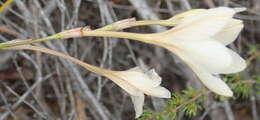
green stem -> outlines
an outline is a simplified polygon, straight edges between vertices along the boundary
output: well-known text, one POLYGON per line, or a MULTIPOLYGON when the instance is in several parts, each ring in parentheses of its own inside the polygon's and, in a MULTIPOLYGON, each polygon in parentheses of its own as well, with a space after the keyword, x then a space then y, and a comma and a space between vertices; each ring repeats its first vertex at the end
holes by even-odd
POLYGON ((136 21, 130 18, 131 19, 126 19, 113 23, 109 25, 107 25, 101 28, 95 30, 110 31, 117 31, 128 28, 133 27, 142 26, 153 25, 170 26, 176 26, 177 24, 178 23, 167 20, 150 20, 140 21, 136 21))
POLYGON ((134 40, 143 42, 148 43, 152 44, 150 43, 154 42, 152 40, 154 39, 150 36, 148 36, 152 34, 141 34, 135 33, 121 32, 105 31, 98 31, 94 30, 96 31, 88 31, 84 32, 83 36, 88 36, 103 37, 109 37, 122 38, 134 40))
POLYGON ((57 51, 46 48, 34 46, 31 46, 23 49, 37 51, 42 52, 47 54, 51 54, 52 55, 61 57, 72 61, 76 63, 90 71, 95 73, 103 75, 103 73, 109 72, 109 70, 108 70, 94 66, 87 63, 83 62, 80 60, 65 54, 58 52, 57 51))
POLYGON ((16 46, 29 44, 33 43, 37 43, 45 41, 54 39, 58 39, 61 38, 59 34, 57 34, 43 38, 34 40, 24 40, 14 41, 16 40, 12 41, 11 41, 3 43, 0 44, 0 49, 3 49, 16 46))
MULTIPOLYGON (((142 34, 134 33, 122 32, 104 31, 95 30, 91 31, 85 31, 83 32, 83 36, 87 36, 102 37, 109 37, 124 38, 128 39, 135 40, 143 42, 152 44, 153 40, 152 36, 149 36, 152 34, 142 34)), ((0 49, 3 49, 16 46, 29 44, 36 43, 37 43, 54 39, 61 39, 62 37, 58 32, 57 34, 47 37, 39 39, 33 40, 26 40, 14 41, 2 43, 0 45, 0 49)), ((78 36, 73 36, 76 37, 78 36)))
MULTIPOLYGON (((115 24, 111 24, 96 30, 90 31, 91 30, 83 31, 84 32, 83 36, 89 36, 110 37, 123 38, 135 40, 144 42, 148 43, 152 43, 151 35, 150 37, 149 34, 139 34, 135 33, 119 32, 112 32, 115 30, 120 30, 120 23, 113 23, 115 24), (110 31, 105 31, 108 30, 110 31)), ((56 39, 62 39, 63 37, 61 33, 65 33, 67 31, 64 31, 51 36, 39 39, 33 40, 27 40, 13 41, 2 43, 0 43, 0 49, 4 49, 10 47, 34 43, 37 43, 49 40, 56 39)), ((148 21, 136 21, 127 23, 126 26, 122 27, 122 29, 123 29, 136 26, 153 25, 173 26, 175 25, 175 24, 171 22, 167 22, 167 20, 150 20, 148 21)), ((81 36, 71 36, 74 37, 83 37, 81 36)), ((71 31, 70 30, 66 30, 69 31, 71 31)), ((72 30, 74 29, 70 29, 72 30)))

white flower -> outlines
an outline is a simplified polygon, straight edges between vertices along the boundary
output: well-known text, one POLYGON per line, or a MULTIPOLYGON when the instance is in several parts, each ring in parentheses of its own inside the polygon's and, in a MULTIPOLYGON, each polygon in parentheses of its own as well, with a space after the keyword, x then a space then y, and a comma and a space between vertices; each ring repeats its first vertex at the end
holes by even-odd
POLYGON ((243 25, 242 21, 237 19, 232 18, 237 11, 242 9, 235 9, 224 7, 220 7, 198 12, 199 13, 187 17, 182 20, 179 25, 165 32, 152 35, 150 38, 154 39, 153 44, 159 45, 168 49, 179 56, 182 60, 186 62, 197 75, 204 85, 211 90, 216 93, 225 96, 231 96, 234 94, 230 89, 218 76, 218 74, 222 74, 235 73, 239 72, 245 69, 246 65, 246 61, 236 53, 230 49, 225 46, 229 44, 235 40, 242 29, 243 25))
POLYGON ((136 114, 136 118, 138 117, 142 114, 143 110, 144 98, 144 94, 157 97, 164 98, 169 98, 171 97, 171 93, 165 88, 160 86, 161 82, 161 77, 153 70, 151 70, 145 73, 143 70, 137 67, 129 70, 123 71, 108 71, 106 75, 105 76, 112 80, 114 82, 127 92, 129 93, 133 102, 136 114))
POLYGON ((169 98, 171 97, 171 93, 165 88, 160 86, 161 82, 161 78, 153 69, 149 71, 145 72, 141 69, 138 67, 133 68, 129 70, 123 71, 114 71, 94 66, 81 61, 75 58, 56 51, 41 47, 34 46, 30 45, 23 45, 16 47, 11 48, 15 50, 23 49, 37 51, 42 52, 53 55, 62 57, 72 61, 85 68, 90 71, 106 77, 113 81, 114 82, 127 92, 129 93, 133 102, 136 113, 136 117, 138 117, 142 114, 143 110, 144 98, 144 94, 157 97, 164 98, 169 98))

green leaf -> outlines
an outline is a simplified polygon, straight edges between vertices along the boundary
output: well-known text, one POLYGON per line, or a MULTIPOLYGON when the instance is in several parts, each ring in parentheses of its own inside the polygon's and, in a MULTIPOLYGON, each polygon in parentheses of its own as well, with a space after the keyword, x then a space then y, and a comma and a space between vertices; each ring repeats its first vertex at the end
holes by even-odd
POLYGON ((235 95, 241 98, 245 99, 249 97, 252 85, 251 83, 242 82, 238 82, 240 83, 235 84, 233 90, 234 88, 235 94, 235 95))
POLYGON ((183 107, 183 112, 184 112, 186 116, 191 117, 195 116, 197 114, 199 107, 195 102, 192 102, 188 104, 183 107))

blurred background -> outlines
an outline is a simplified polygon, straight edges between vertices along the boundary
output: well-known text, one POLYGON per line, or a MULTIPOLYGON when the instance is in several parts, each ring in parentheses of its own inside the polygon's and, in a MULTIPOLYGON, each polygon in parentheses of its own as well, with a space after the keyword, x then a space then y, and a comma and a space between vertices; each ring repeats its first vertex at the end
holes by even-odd
MULTIPOLYGON (((167 19, 181 12, 196 8, 211 8, 220 6, 239 7, 246 7, 247 11, 237 14, 235 17, 243 20, 245 25, 244 29, 235 42, 229 46, 247 60, 248 66, 246 70, 238 74, 240 81, 247 81, 252 83, 251 87, 244 88, 247 95, 246 97, 237 97, 220 101, 214 98, 214 94, 210 93, 206 95, 208 99, 201 103, 201 108, 193 117, 186 117, 180 109, 177 115, 176 120, 260 120, 260 94, 257 94, 258 90, 255 86, 256 81, 260 76, 260 53, 259 49, 260 45, 260 0, 15 0, 0 12, 0 41, 4 42, 15 39, 35 39, 48 36, 65 30, 82 26, 90 26, 95 29, 122 19, 130 18, 134 17, 138 20, 150 20, 167 19)), ((105 78, 90 72, 77 65, 67 60, 37 52, 27 51, 0 51, 0 119, 5 120, 120 120, 132 120, 135 116, 134 109, 130 98, 127 93, 120 88, 111 81, 105 78)), ((163 79, 162 85, 174 93, 179 92, 191 86, 195 89, 203 89, 203 86, 195 75, 179 58, 168 51, 162 48, 151 45, 125 39, 94 37, 79 38, 64 40, 54 40, 40 43, 37 45, 50 48, 70 55, 88 63, 101 67, 114 70, 125 70, 137 66, 145 66, 155 69, 163 79)), ((144 109, 153 113, 162 112, 167 104, 167 100, 146 96, 144 109)), ((146 26, 144 27, 136 27, 124 30, 128 32, 143 33, 153 33, 167 30, 169 28, 158 26, 146 26)), ((1 0, 1 5, 9 0, 1 0)))

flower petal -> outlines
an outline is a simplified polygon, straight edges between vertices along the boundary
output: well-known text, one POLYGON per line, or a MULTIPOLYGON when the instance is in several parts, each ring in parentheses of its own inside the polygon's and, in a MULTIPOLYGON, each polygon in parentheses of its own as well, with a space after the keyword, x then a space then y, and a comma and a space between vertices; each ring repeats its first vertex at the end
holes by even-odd
POLYGON ((235 73, 240 72, 245 69, 247 64, 246 65, 246 61, 236 53, 230 49, 229 48, 229 53, 232 57, 232 61, 229 67, 225 69, 224 69, 220 72, 218 73, 224 73, 226 74, 231 73, 235 73))
POLYGON ((161 84, 162 80, 162 78, 156 73, 155 69, 152 69, 150 70, 144 74, 148 75, 148 77, 152 80, 158 84, 154 86, 159 86, 161 84))
POLYGON ((144 95, 143 93, 142 95, 138 96, 134 96, 132 95, 130 96, 132 101, 133 102, 136 115, 135 117, 137 118, 141 116, 143 112, 144 98, 145 100, 144 95))
POLYGON ((171 96, 171 94, 169 90, 163 87, 158 86, 160 87, 147 88, 143 87, 145 88, 142 88, 143 92, 148 95, 157 97, 162 98, 170 98, 171 96))
POLYGON ((235 13, 235 11, 233 9, 225 7, 218 7, 220 8, 216 8, 210 9, 198 15, 193 16, 183 20, 183 22, 170 30, 169 30, 164 33, 166 36, 168 35, 169 37, 165 37, 165 41, 171 42, 180 41, 184 41, 182 40, 189 41, 194 41, 213 36, 224 28, 224 27, 229 21, 233 16, 235 13))
POLYGON ((182 60, 186 62, 187 65, 191 67, 191 68, 199 78, 206 87, 216 93, 225 96, 233 96, 233 93, 227 85, 219 78, 212 75, 204 69, 200 65, 195 62, 183 51, 179 49, 169 48, 170 50, 179 56, 182 60))
POLYGON ((151 86, 159 86, 160 85, 162 80, 160 76, 156 73, 155 69, 152 69, 146 72, 143 71, 145 70, 143 70, 139 67, 135 67, 133 68, 128 70, 128 71, 132 71, 141 73, 146 75, 147 76, 149 77, 147 78, 151 78, 149 79, 153 81, 153 85, 151 86))
POLYGON ((195 42, 184 42, 176 44, 176 45, 178 48, 183 50, 194 62, 194 63, 198 64, 202 67, 207 70, 211 73, 218 73, 222 71, 224 69, 226 69, 231 65, 232 59, 231 55, 229 53, 229 49, 227 48, 222 44, 217 41, 216 41, 209 39, 203 41, 203 40, 195 42))
POLYGON ((217 33, 213 38, 217 40, 218 41, 219 41, 225 45, 227 45, 231 43, 235 40, 242 29, 244 25, 243 24, 241 20, 233 19, 229 21, 227 25, 223 28, 223 30, 217 33))
POLYGON ((105 76, 110 79, 119 86, 123 89, 128 93, 131 95, 139 96, 140 95, 144 93, 141 91, 131 84, 130 84, 126 81, 120 77, 116 75, 113 74, 115 73, 107 73, 109 74, 105 76))
POLYGON ((126 81, 126 85, 128 82, 128 84, 133 86, 137 89, 143 92, 148 95, 164 98, 169 98, 171 94, 170 93, 166 88, 160 86, 161 82, 161 78, 153 69, 145 73, 139 68, 135 68, 125 71, 123 71, 115 72, 116 76, 120 77, 121 78, 125 81, 126 81))
POLYGON ((183 21, 183 19, 189 19, 187 18, 192 17, 200 14, 208 10, 206 9, 191 9, 193 10, 186 11, 178 14, 174 16, 167 20, 168 21, 169 21, 176 24, 177 26, 177 24, 181 24, 183 21))
POLYGON ((127 71, 121 71, 115 72, 116 75, 125 80, 129 83, 138 88, 149 87, 156 87, 161 84, 161 79, 157 74, 156 72, 149 72, 148 71, 149 75, 145 73, 139 68, 134 68, 136 69, 125 70, 127 71))
POLYGON ((218 94, 229 97, 233 96, 233 92, 231 90, 224 81, 223 81, 219 78, 212 75, 206 71, 202 69, 197 66, 192 65, 191 67, 192 69, 197 75, 205 86, 209 89, 218 94))

